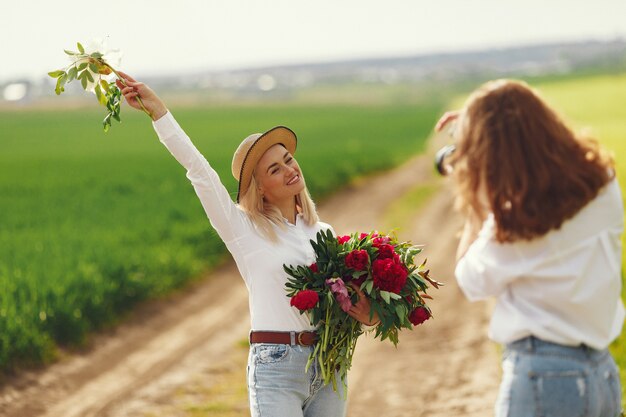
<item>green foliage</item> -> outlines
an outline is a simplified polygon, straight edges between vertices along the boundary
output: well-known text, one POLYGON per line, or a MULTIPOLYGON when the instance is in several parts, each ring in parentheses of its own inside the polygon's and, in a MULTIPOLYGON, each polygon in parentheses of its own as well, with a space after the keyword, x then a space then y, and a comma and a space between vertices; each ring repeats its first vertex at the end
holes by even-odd
MULTIPOLYGON (((149 122, 141 112, 130 112, 124 122, 124 128, 109 132, 105 140, 91 123, 98 110, 0 112, 0 196, 0 370, 8 370, 20 365, 44 363, 53 358, 56 345, 81 345, 91 331, 113 323, 138 302, 163 295, 207 271, 225 256, 224 246, 211 228, 183 170, 158 141, 149 122)), ((393 167, 421 149, 441 109, 436 106, 378 106, 369 107, 341 106, 267 106, 253 107, 173 109, 177 119, 217 171, 232 195, 236 195, 236 184, 230 173, 231 153, 247 134, 282 124, 292 127, 299 136, 297 157, 311 191, 318 204, 325 195, 359 175, 393 167)))
POLYGON ((104 131, 107 132, 111 126, 111 119, 115 119, 116 121, 121 122, 120 116, 121 104, 122 101, 121 92, 115 84, 110 84, 104 95, 101 93, 100 84, 96 85, 96 95, 101 103, 105 99, 105 104, 108 110, 108 112, 103 121, 104 131))

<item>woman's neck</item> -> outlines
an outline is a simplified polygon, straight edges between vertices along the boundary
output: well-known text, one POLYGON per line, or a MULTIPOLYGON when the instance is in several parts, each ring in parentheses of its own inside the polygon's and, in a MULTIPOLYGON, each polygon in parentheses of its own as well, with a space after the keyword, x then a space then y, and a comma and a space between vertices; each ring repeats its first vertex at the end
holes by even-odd
POLYGON ((273 203, 280 211, 282 215, 289 223, 294 224, 296 223, 296 219, 297 213, 295 201, 292 197, 281 202, 273 203))

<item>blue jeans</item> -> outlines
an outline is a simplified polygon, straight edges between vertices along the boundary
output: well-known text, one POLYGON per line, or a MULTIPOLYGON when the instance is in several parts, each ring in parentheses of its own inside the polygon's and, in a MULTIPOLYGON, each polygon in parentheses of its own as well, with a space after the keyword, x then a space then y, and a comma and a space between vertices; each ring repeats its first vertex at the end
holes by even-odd
POLYGON ((307 372, 305 372, 307 360, 313 348, 296 345, 276 344, 251 344, 248 362, 248 388, 250 407, 252 417, 344 417, 346 413, 346 399, 344 395, 342 382, 338 382, 337 392, 333 391, 332 384, 324 385, 317 363, 313 363, 307 372))
POLYGON ((533 337, 527 337, 506 346, 502 360, 503 376, 495 412, 495 417, 619 417, 621 408, 621 389, 618 369, 608 350, 596 350, 585 346, 573 347, 546 342, 533 337))

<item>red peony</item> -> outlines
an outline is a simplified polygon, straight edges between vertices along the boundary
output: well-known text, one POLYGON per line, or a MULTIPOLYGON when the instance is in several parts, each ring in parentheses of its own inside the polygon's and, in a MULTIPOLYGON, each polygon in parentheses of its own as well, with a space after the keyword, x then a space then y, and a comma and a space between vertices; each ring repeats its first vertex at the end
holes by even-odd
POLYGON ((314 273, 320 272, 319 271, 318 267, 316 263, 310 264, 309 269, 314 273))
POLYGON ((407 280, 408 272, 404 266, 390 258, 385 259, 378 259, 373 262, 372 267, 372 271, 374 286, 381 290, 392 292, 398 294, 404 286, 407 280))
POLYGON ((366 270, 369 262, 369 256, 366 250, 354 250, 348 254, 345 259, 345 263, 348 268, 351 268, 357 271, 361 271, 366 270))
POLYGON ((409 316, 409 320, 413 325, 417 325, 421 324, 430 318, 431 316, 430 312, 424 307, 418 307, 412 311, 409 316))
POLYGON ((342 236, 338 236, 337 239, 339 244, 343 244, 347 242, 350 238, 350 236, 346 235, 342 236))
POLYGON ((385 236, 379 236, 377 233, 374 237, 373 235, 372 244, 372 246, 376 247, 380 247, 381 245, 388 244, 391 240, 389 237, 385 236))
POLYGON ((344 282, 350 282, 360 287, 362 284, 367 278, 368 277, 367 274, 364 274, 357 278, 348 277, 344 277, 344 282))
POLYGON ((383 244, 378 247, 378 259, 383 259, 394 258, 395 253, 394 248, 392 245, 387 244, 383 244))
POLYGON ((310 309, 314 307, 318 303, 319 299, 318 293, 312 290, 302 290, 292 297, 290 301, 291 306, 295 307, 301 311, 305 311, 310 309))

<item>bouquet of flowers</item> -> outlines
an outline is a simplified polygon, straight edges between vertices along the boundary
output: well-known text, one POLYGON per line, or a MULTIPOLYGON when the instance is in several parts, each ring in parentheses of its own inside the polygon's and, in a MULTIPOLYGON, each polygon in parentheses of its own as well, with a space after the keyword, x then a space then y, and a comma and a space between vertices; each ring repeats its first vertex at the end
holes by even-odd
POLYGON ((317 327, 318 340, 307 364, 307 370, 315 359, 319 363, 325 383, 331 383, 336 390, 336 370, 343 382, 350 366, 358 337, 363 333, 361 324, 346 313, 357 300, 356 286, 371 300, 370 321, 376 313, 380 321, 376 326, 375 337, 381 340, 389 339, 397 346, 399 331, 403 328, 409 329, 429 319, 432 315, 424 300, 431 298, 426 292, 430 285, 436 289, 442 284, 430 278, 424 262, 415 266, 414 258, 422 249, 408 242, 398 242, 396 235, 382 235, 375 232, 336 237, 329 231, 317 233, 316 241, 311 240, 317 260, 313 265, 283 266, 289 277, 286 286, 291 305, 299 309, 302 314, 308 314, 311 324, 317 327))
MULTIPOLYGON (((65 68, 49 72, 49 76, 56 79, 55 93, 59 95, 65 91, 65 85, 74 80, 79 81, 84 90, 94 93, 99 103, 107 108, 107 113, 103 121, 104 132, 108 131, 114 119, 120 122, 120 115, 122 95, 114 80, 119 79, 123 85, 127 85, 124 79, 113 66, 119 63, 119 51, 107 49, 104 41, 97 41, 93 40, 86 48, 78 41, 77 46, 78 51, 63 50, 70 57, 71 64, 65 68)), ((145 108, 139 96, 137 100, 140 104, 144 112, 150 116, 150 112, 145 108)))

